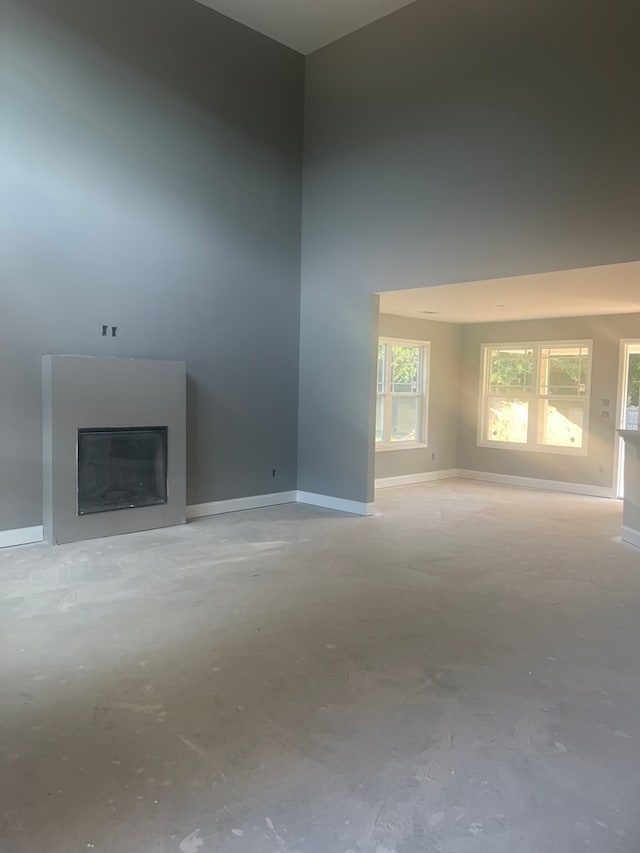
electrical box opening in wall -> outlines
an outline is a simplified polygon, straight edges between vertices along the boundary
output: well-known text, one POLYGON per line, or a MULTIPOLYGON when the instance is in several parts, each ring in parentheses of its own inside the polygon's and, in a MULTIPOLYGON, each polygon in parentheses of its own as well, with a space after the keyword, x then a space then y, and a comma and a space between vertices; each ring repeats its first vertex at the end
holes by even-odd
POLYGON ((159 427, 101 428, 78 429, 78 484, 77 495, 79 516, 88 514, 155 505, 167 503, 167 426, 159 427))

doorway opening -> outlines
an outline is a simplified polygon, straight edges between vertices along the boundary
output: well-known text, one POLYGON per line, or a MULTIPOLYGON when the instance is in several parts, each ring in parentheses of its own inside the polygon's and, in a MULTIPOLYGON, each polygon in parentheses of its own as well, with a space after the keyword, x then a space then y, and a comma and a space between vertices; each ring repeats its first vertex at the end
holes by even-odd
MULTIPOLYGON (((640 394, 640 339, 627 339, 621 341, 619 378, 620 376, 618 423, 618 428, 623 429, 639 430, 640 394)), ((621 498, 624 496, 624 463, 625 443, 623 439, 618 438, 617 489, 617 496, 621 498)))

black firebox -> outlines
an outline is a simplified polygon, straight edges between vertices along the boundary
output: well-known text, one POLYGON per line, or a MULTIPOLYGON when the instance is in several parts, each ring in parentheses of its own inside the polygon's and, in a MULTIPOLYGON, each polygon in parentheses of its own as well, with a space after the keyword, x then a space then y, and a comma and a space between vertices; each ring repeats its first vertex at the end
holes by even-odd
POLYGON ((95 428, 78 429, 78 458, 77 462, 78 480, 78 515, 149 506, 167 503, 167 426, 155 427, 95 428))

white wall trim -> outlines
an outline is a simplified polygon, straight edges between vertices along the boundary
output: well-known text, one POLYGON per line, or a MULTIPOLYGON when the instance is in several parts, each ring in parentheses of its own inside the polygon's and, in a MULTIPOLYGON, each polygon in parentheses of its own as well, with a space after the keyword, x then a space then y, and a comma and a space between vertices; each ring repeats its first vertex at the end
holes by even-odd
POLYGON ((186 511, 187 519, 203 517, 220 514, 296 502, 297 496, 296 490, 265 494, 217 501, 187 506, 186 511))
MULTIPOLYGON (((283 492, 237 498, 186 506, 186 518, 190 519, 298 502, 358 515, 372 515, 374 505, 328 496, 292 490, 283 492)), ((0 531, 0 548, 43 542, 43 525, 0 531)))
POLYGON ((0 531, 0 548, 43 542, 43 525, 29 527, 0 531))
POLYGON ((612 487, 605 487, 585 484, 501 474, 463 469, 459 469, 457 475, 460 478, 528 488, 565 492, 582 495, 606 498, 616 498, 616 489, 612 487))
POLYGON ((342 512, 363 516, 372 515, 374 512, 374 503, 360 502, 341 498, 302 491, 297 491, 297 502, 335 510, 342 512))
POLYGON ((622 525, 621 540, 628 543, 640 548, 640 532, 632 528, 622 525))
POLYGON ((375 484, 375 489, 392 487, 396 486, 409 485, 454 478, 458 476, 458 469, 443 469, 443 470, 385 477, 376 479, 375 484))
POLYGON ((616 498, 616 490, 612 487, 605 487, 585 484, 501 474, 463 469, 446 469, 439 471, 418 473, 377 479, 375 483, 375 489, 414 484, 454 478, 467 479, 520 487, 556 491, 607 498, 616 498))
MULTIPOLYGON (((189 519, 297 502, 362 516, 373 515, 374 504, 301 491, 292 491, 251 496, 186 506, 186 514, 189 519)), ((456 478, 468 479, 501 484, 566 492, 608 498, 615 498, 615 489, 581 484, 459 469, 445 469, 438 471, 381 478, 375 481, 376 489, 456 478)), ((43 525, 0 531, 0 548, 43 542, 43 525)), ((640 548, 640 532, 623 526, 621 539, 640 548)))

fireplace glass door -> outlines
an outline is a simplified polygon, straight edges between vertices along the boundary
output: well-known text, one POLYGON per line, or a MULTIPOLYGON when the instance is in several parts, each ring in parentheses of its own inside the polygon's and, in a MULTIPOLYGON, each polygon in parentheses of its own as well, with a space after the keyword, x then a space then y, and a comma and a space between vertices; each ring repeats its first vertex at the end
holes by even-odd
POLYGON ((133 428, 99 428, 78 430, 78 515, 162 504, 167 504, 167 427, 137 427, 133 428))

